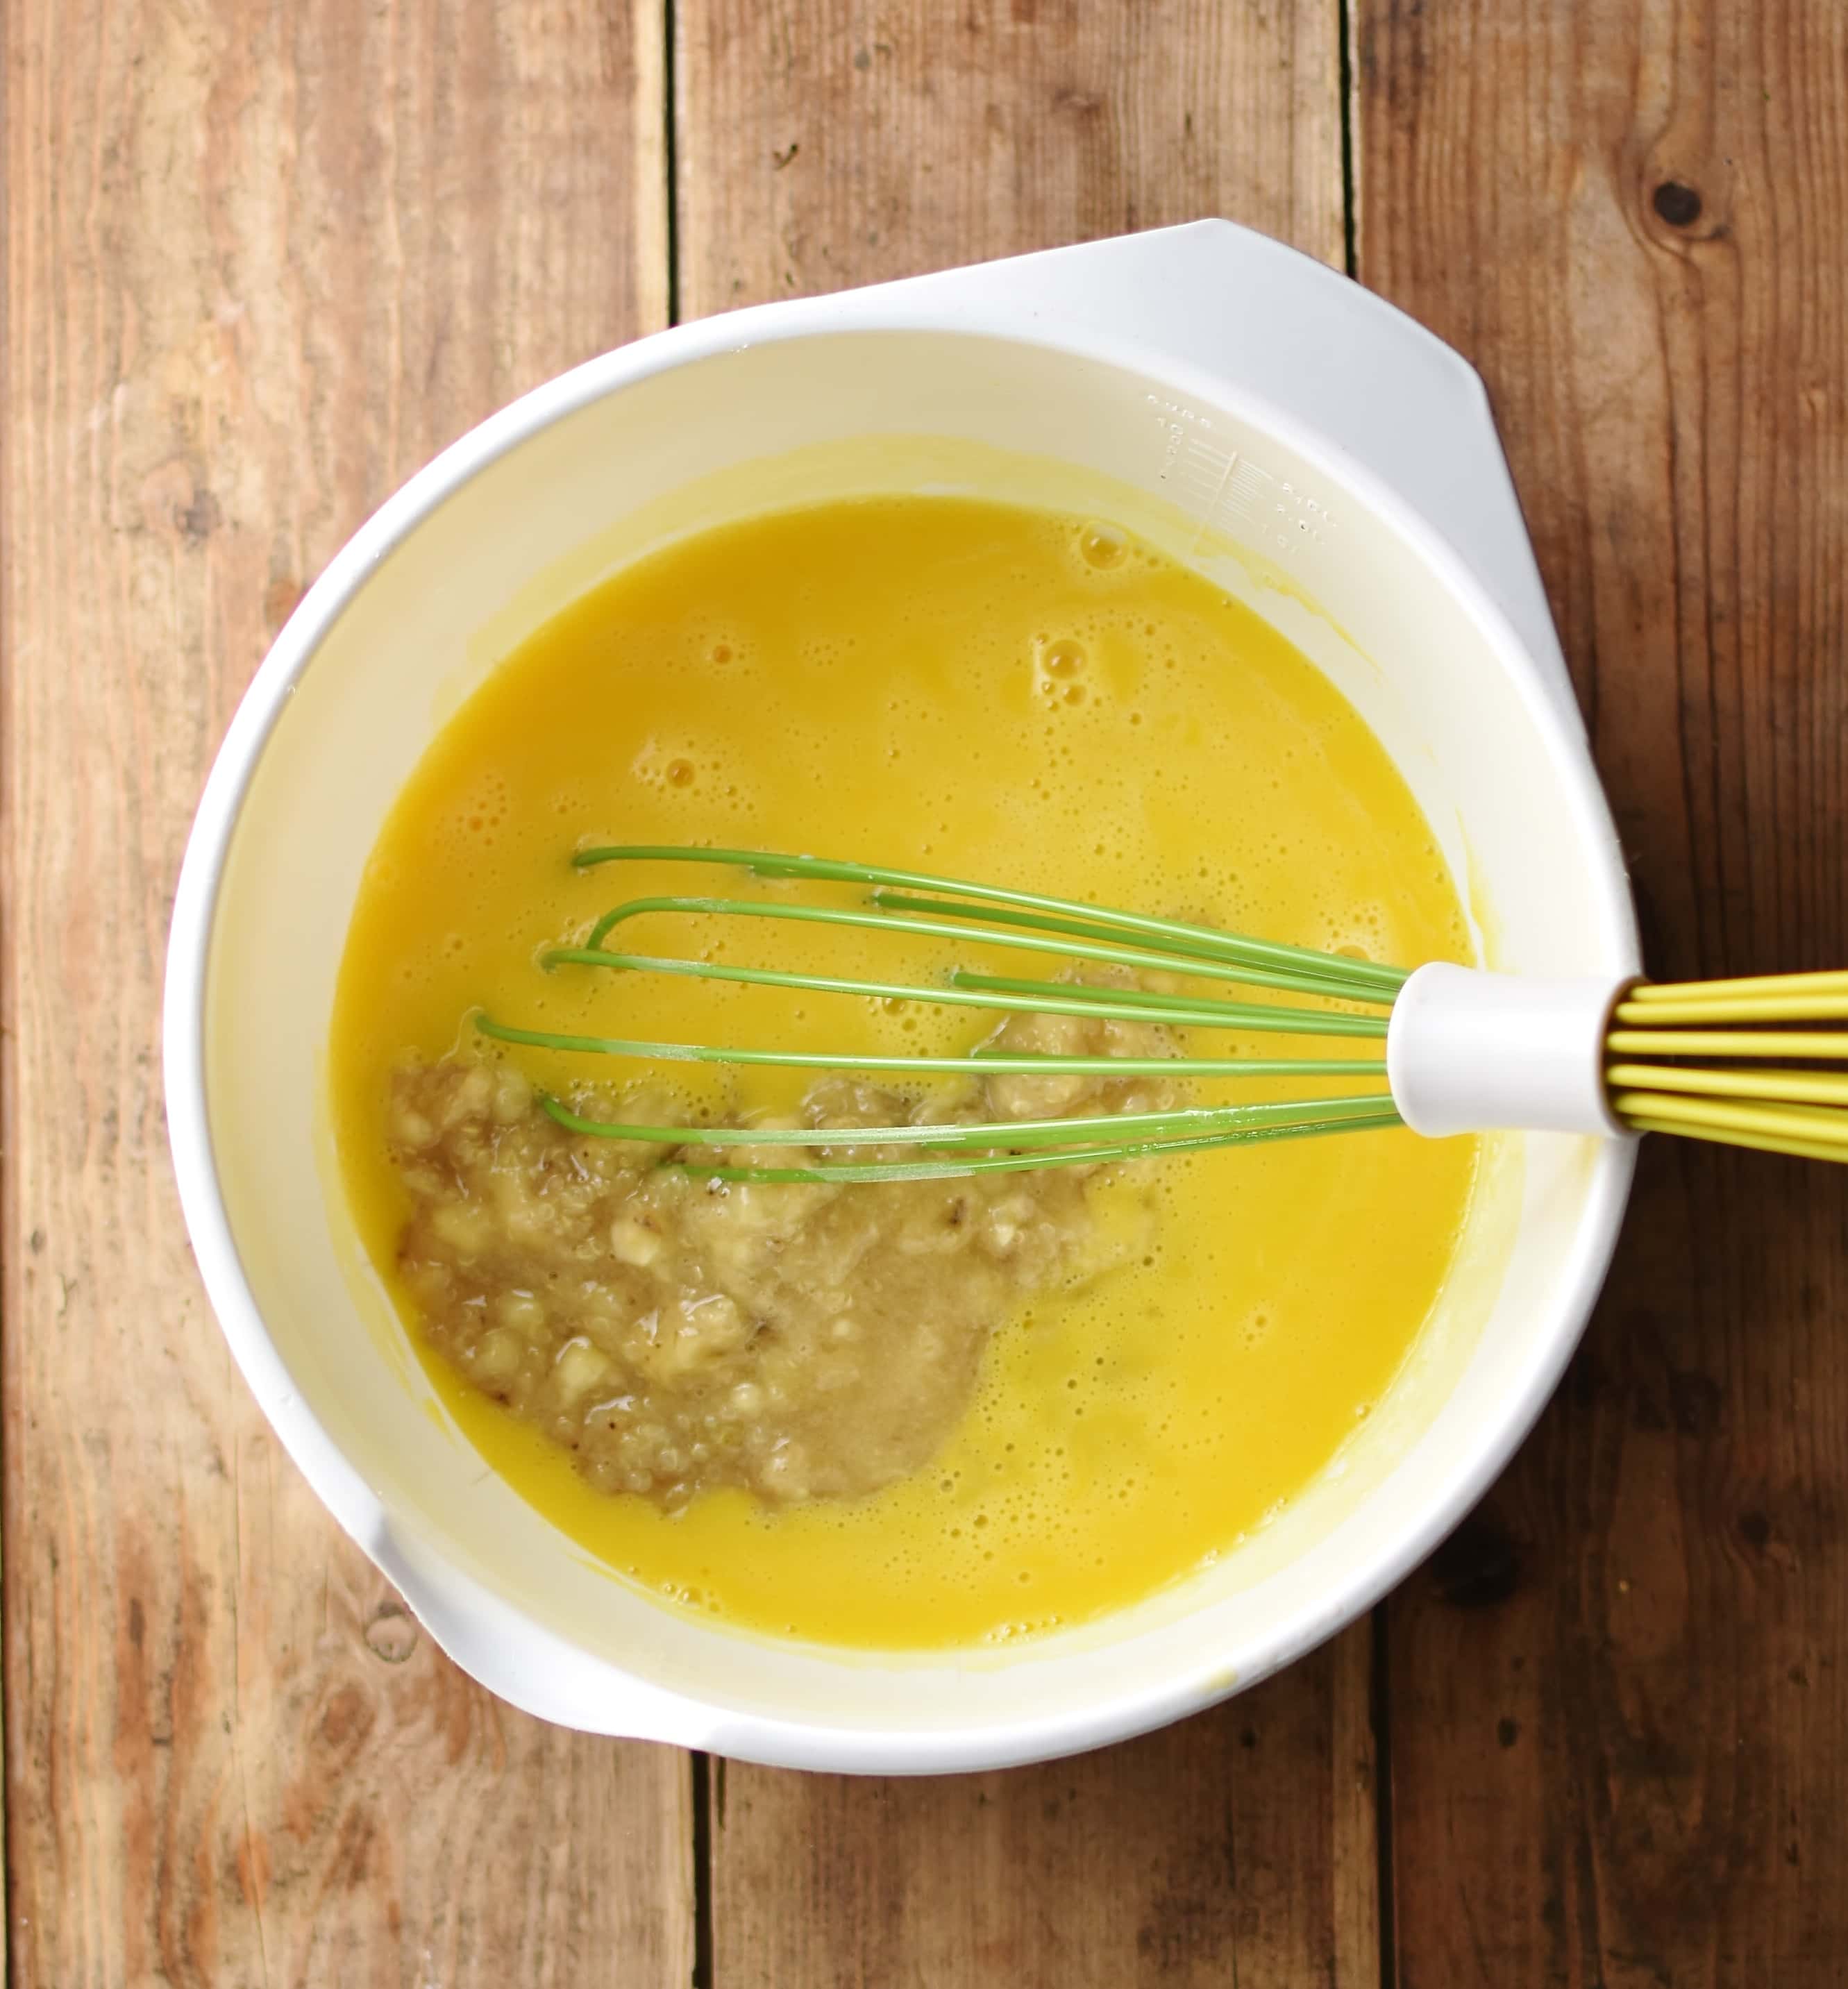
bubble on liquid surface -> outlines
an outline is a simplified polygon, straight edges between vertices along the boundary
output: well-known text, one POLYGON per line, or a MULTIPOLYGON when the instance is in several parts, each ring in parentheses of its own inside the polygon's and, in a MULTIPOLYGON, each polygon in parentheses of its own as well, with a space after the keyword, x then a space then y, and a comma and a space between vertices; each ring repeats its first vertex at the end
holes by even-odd
POLYGON ((1036 689, 1053 703, 1080 702, 1083 695, 1080 682, 1087 673, 1090 659, 1084 645, 1070 635, 1048 639, 1040 638, 1035 643, 1034 670, 1036 689))
POLYGON ((1118 528, 1104 521, 1090 520, 1080 530, 1079 547, 1081 557, 1094 568, 1106 569, 1121 564, 1129 550, 1127 536, 1118 528))

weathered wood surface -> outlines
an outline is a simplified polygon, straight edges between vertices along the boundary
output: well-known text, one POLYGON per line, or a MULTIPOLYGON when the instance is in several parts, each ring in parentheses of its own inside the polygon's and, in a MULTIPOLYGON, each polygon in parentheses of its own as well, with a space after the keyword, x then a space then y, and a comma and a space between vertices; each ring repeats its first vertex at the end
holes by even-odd
MULTIPOLYGON (((1839 965, 1848 955, 1848 10, 1824 0, 1765 5, 1360 1, 1356 18, 1360 274, 1469 353, 1486 372, 1639 888, 1650 965, 1668 976, 1839 965)), ((1541 1431, 1480 1513, 1392 1605, 1389 1666, 1397 1955, 1400 1984, 1603 1984, 1609 1989, 1840 1984, 1848 1943, 1848 1175, 1790 1163, 1650 1142, 1619 1263, 1589 1338, 1541 1431)))
POLYGON ((660 15, 518 4, 117 4, 115 0, 10 0, 5 14, 7 418, 0 497, 0 656, 4 664, 5 1177, 4 1424, 9 1981, 25 1989, 512 1984, 686 1982, 693 1942, 689 1772, 683 1757, 579 1740, 514 1713, 460 1678, 324 1516, 268 1435, 199 1296, 171 1191, 158 1086, 156 1016, 166 917, 181 842, 209 758, 241 687, 302 587, 374 505, 436 449, 519 390, 666 313, 660 15))
POLYGON ((1651 1150, 1612 1290, 1566 1391, 1486 1507, 1392 1604, 1381 1679, 1367 1628, 1219 1712, 1103 1757, 939 1784, 810 1779, 571 1739, 498 1707, 442 1661, 307 1494, 249 1403, 196 1292, 167 1176, 154 1022, 172 873, 199 779, 239 689, 301 588, 375 503, 449 438, 536 379, 662 320, 1222 212, 1339 263, 1351 221, 1361 275, 1474 357, 1487 374, 1643 898, 1653 964, 1673 973, 1837 964, 1848 952, 1848 15, 1827 0, 1733 8, 1714 0, 1351 0, 1354 212, 1344 209, 1338 8, 1190 1, 622 1, 562 8, 529 0, 4 0, 6 425, 0 435, 0 967, 8 1965, 27 1989, 154 1984, 733 1985, 1134 1984, 1834 1984, 1848 1947, 1848 1367, 1841 1181, 1755 1157, 1651 1150), (1383 1901, 1375 1784, 1391 1786, 1383 1901))
POLYGON ((1260 8, 1194 0, 1093 5, 1084 0, 924 0, 904 8, 848 0, 676 0, 678 301, 687 317, 1219 214, 1231 214, 1338 263, 1344 240, 1338 47, 1334 10, 1292 3, 1260 8))
POLYGON ((715 1764, 712 1835, 715 1981, 729 1989, 831 1989, 839 1984, 994 1985, 994 1989, 1060 1989, 1066 1984, 1375 1984, 1378 1965, 1372 1743, 1366 1716, 1370 1637, 1364 1624, 1314 1659, 1211 1713, 1118 1748, 1027 1770, 921 1781, 804 1777, 715 1764))

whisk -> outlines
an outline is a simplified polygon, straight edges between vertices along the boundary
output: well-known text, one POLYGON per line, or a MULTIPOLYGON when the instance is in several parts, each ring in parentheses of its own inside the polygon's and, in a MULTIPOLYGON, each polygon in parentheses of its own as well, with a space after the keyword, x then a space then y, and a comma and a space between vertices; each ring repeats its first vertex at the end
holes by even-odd
POLYGON ((694 895, 638 896, 605 912, 579 944, 554 946, 540 956, 542 967, 661 974, 874 1000, 1158 1025, 1234 1037, 1321 1038, 1366 1055, 1073 1055, 982 1046, 961 1055, 841 1055, 656 1042, 537 1030, 478 1012, 479 1033, 507 1045, 647 1061, 854 1072, 897 1079, 1006 1074, 1355 1081, 1344 1094, 995 1123, 814 1127, 627 1124, 588 1118, 541 1091, 542 1108, 573 1133, 683 1150, 673 1164, 725 1182, 873 1182, 1098 1164, 1402 1126, 1430 1137, 1504 1128, 1619 1136, 1653 1132, 1816 1158, 1848 1161, 1848 971, 1667 984, 1603 978, 1555 980, 1495 974, 1436 962, 1411 970, 1072 900, 866 863, 765 852, 661 845, 582 849, 571 859, 578 870, 644 861, 731 867, 759 879, 860 886, 865 896, 848 906, 694 895), (636 920, 707 915, 883 930, 928 940, 999 944, 1029 954, 1209 984, 1197 993, 955 970, 941 983, 886 983, 621 950, 611 937, 636 920), (799 1149, 787 1167, 726 1155, 742 1146, 799 1149), (1297 998, 1290 1001, 1228 999, 1214 985, 1297 998))

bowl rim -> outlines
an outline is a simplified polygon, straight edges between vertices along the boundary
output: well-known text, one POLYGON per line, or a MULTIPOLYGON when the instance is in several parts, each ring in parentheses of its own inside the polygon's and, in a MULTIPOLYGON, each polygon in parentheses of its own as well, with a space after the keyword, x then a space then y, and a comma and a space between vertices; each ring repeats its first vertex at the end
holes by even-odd
MULTIPOLYGON (((1634 913, 1613 825, 1581 728, 1575 730, 1534 657, 1482 581, 1443 536, 1368 466, 1269 398, 1131 338, 1087 327, 1049 325, 1019 306, 978 314, 962 300, 937 309, 900 284, 884 312, 865 309, 878 293, 849 293, 858 310, 829 298, 791 300, 669 328, 590 360, 532 389, 459 438, 401 486, 352 535, 303 596, 254 675, 216 753, 185 850, 170 927, 162 1018, 163 1073, 171 1146, 182 1214, 209 1301, 236 1362, 279 1439, 337 1522, 421 1605, 396 1545, 397 1517, 328 1435, 272 1341, 246 1276, 218 1180, 209 1125, 205 1052, 205 998, 219 887, 246 796, 277 723, 329 632, 392 551, 473 477, 536 434, 650 377, 777 341, 922 335, 1039 347, 1104 365, 1226 412, 1291 449, 1387 524, 1478 626, 1509 678, 1572 799, 1578 845, 1594 852, 1600 946, 1616 973, 1639 967, 1634 913)), ((596 1653, 585 1657, 646 1692, 653 1716, 625 1719, 620 1694, 595 1730, 705 1746, 718 1729, 721 1752, 770 1765, 887 1773, 950 1772, 1053 1758, 1150 1730, 1243 1689, 1309 1651, 1366 1611, 1427 1556, 1486 1492, 1536 1422, 1585 1330, 1614 1249, 1633 1171, 1636 1141, 1612 1139, 1598 1150, 1548 1328, 1503 1404, 1381 1552, 1332 1591, 1272 1624, 1253 1654, 1233 1669, 1222 1648, 1182 1654, 1159 1682, 1036 1720, 989 1720, 968 1726, 832 1726, 665 1690, 596 1653)), ((432 1632, 478 1679, 484 1669, 452 1625, 432 1632)), ((560 1713, 490 1677, 497 1694, 554 1721, 560 1713)), ((537 1633, 569 1642, 497 1594, 493 1601, 537 1633)), ((1026 1645, 1012 1664, 1033 1662, 1026 1645)))

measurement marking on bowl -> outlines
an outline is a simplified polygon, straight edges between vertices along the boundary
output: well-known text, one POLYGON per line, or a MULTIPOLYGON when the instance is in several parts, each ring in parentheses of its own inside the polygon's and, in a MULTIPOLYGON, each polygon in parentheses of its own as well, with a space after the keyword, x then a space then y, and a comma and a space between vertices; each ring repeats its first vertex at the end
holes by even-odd
POLYGON ((1334 519, 1325 503, 1287 479, 1277 479, 1247 458, 1243 458, 1229 480, 1217 507, 1222 515, 1216 522, 1239 530, 1269 551, 1287 552, 1305 542, 1319 544, 1334 527, 1334 519))
POLYGON ((1210 429, 1210 421, 1182 405, 1150 391, 1144 396, 1163 437, 1162 460, 1158 473, 1158 480, 1167 482, 1180 459, 1192 429, 1210 429))
POLYGON ((1191 469, 1202 505, 1202 533, 1216 527, 1273 552, 1289 553, 1304 543, 1321 544, 1335 522, 1326 504, 1288 479, 1276 478, 1250 459, 1235 451, 1229 456, 1195 442, 1188 452, 1200 459, 1191 469), (1213 483, 1209 496, 1205 487, 1209 478, 1213 483))
POLYGON ((1239 459, 1236 451, 1225 449, 1196 435, 1188 437, 1182 454, 1178 481, 1189 507, 1195 510, 1199 519, 1199 538, 1212 529, 1228 481, 1239 459))
POLYGON ((1217 528, 1273 553, 1288 553, 1302 542, 1320 544, 1335 522, 1326 504, 1290 480, 1275 477, 1236 449, 1227 449, 1209 437, 1212 422, 1184 405, 1151 392, 1145 395, 1162 441, 1158 480, 1175 484, 1185 507, 1199 520, 1195 550, 1208 534, 1217 528))

